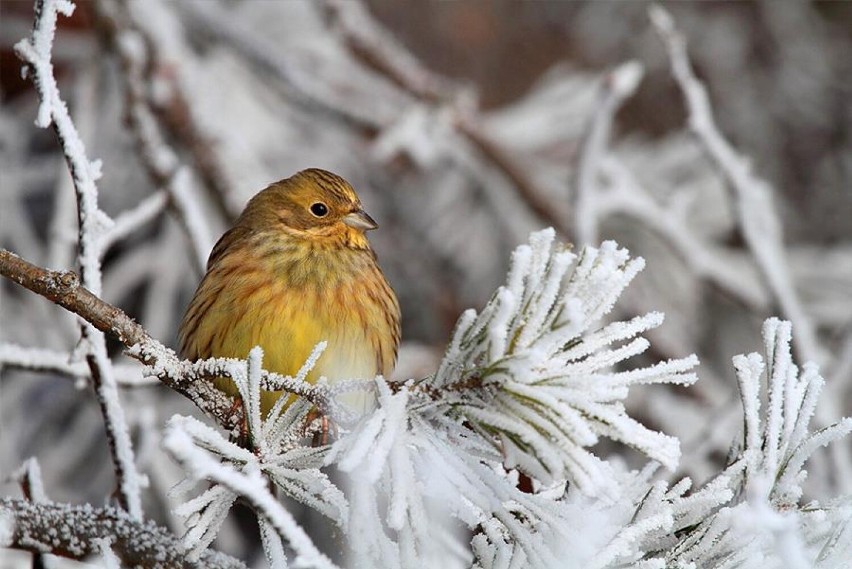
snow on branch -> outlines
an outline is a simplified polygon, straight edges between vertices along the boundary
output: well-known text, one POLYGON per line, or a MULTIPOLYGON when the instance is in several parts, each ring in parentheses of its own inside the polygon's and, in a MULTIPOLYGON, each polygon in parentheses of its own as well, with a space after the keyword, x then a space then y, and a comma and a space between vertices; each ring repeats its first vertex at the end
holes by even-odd
POLYGON ((499 455, 472 433, 453 420, 424 413, 424 393, 410 392, 406 386, 395 392, 384 382, 377 378, 378 408, 352 432, 335 443, 325 461, 349 475, 348 494, 350 504, 348 526, 349 561, 355 566, 406 567, 437 565, 456 555, 462 555, 472 545, 475 551, 499 548, 501 558, 515 559, 519 566, 555 567, 560 556, 554 534, 569 521, 568 511, 546 496, 523 493, 514 486, 516 482, 499 465, 499 455), (478 537, 469 545, 471 530, 478 537))
POLYGON ((591 119, 579 157, 576 174, 575 187, 574 229, 577 243, 581 245, 590 245, 598 242, 598 216, 595 210, 599 170, 606 151, 607 144, 615 115, 625 100, 635 92, 644 73, 642 65, 635 61, 629 61, 617 67, 606 76, 601 87, 600 101, 591 119))
POLYGON ((772 318, 766 321, 763 328, 766 359, 755 353, 734 357, 744 412, 744 435, 742 455, 746 465, 743 483, 747 485, 752 479, 763 478, 772 482, 766 489, 765 498, 779 508, 794 507, 803 494, 801 484, 807 474, 803 467, 808 458, 819 448, 848 435, 852 430, 852 417, 843 418, 837 423, 813 433, 809 432, 809 425, 814 416, 819 396, 825 383, 814 363, 806 363, 801 370, 793 362, 790 348, 792 333, 791 323, 772 318), (761 421, 761 390, 765 393, 766 406, 765 418, 761 421), (764 388, 760 382, 764 373, 766 377, 764 388))
POLYGON ((638 335, 661 324, 664 316, 655 312, 629 321, 598 325, 602 317, 610 311, 619 295, 644 265, 642 258, 630 259, 627 251, 608 241, 598 249, 587 247, 578 256, 554 243, 554 231, 546 230, 532 235, 530 243, 515 250, 508 279, 478 315, 471 309, 461 316, 438 372, 422 385, 440 396, 440 404, 471 423, 479 433, 501 450, 508 466, 516 466, 543 482, 567 477, 592 495, 603 490, 607 480, 602 461, 586 450, 603 436, 632 446, 672 469, 678 464, 679 446, 678 440, 648 429, 626 415, 623 402, 631 385, 658 383, 692 384, 697 377, 688 371, 698 363, 695 357, 666 361, 644 369, 613 371, 614 367, 648 349, 649 343, 638 335))
POLYGON ((88 504, 80 506, 54 502, 40 503, 6 497, 0 499, 0 546, 12 547, 37 553, 48 553, 79 560, 102 553, 98 540, 108 540, 113 552, 125 566, 158 567, 197 567, 229 569, 245 569, 245 565, 240 561, 218 552, 206 551, 195 561, 189 561, 182 545, 170 532, 149 521, 144 523, 134 519, 128 513, 111 507, 95 508, 88 504))

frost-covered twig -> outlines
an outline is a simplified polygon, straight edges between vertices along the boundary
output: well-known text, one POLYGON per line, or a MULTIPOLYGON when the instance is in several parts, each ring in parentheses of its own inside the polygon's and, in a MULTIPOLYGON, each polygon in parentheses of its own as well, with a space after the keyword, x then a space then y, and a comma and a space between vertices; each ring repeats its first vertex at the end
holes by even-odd
MULTIPOLYGON (((100 260, 103 234, 112 224, 112 220, 99 208, 96 181, 100 176, 100 161, 91 162, 86 154, 85 147, 70 116, 67 106, 61 98, 52 70, 51 53, 58 14, 71 15, 74 9, 73 3, 61 0, 37 0, 35 10, 36 16, 31 38, 18 42, 14 50, 26 65, 38 90, 40 102, 36 124, 43 128, 52 125, 59 141, 74 181, 79 226, 78 257, 83 284, 95 295, 100 295, 102 283, 100 260)), ((117 388, 103 333, 88 323, 81 326, 83 340, 87 345, 86 360, 90 368, 96 395, 101 409, 119 488, 119 503, 136 519, 142 518, 139 475, 134 464, 134 455, 127 424, 118 397, 117 388)))
MULTIPOLYGON (((30 348, 0 341, 0 367, 6 367, 48 372, 64 375, 74 379, 81 378, 89 378, 91 372, 86 363, 79 361, 74 361, 71 354, 44 348, 30 348)), ((143 377, 140 366, 125 364, 113 364, 115 378, 118 384, 123 387, 137 387, 154 385, 158 383, 154 378, 143 377)))
POLYGON ((53 502, 39 503, 19 499, 1 498, 0 503, 0 524, 4 518, 12 520, 11 531, 4 542, 0 542, 0 546, 25 550, 37 553, 48 553, 79 560, 102 553, 95 540, 108 539, 114 552, 126 566, 159 567, 242 569, 246 567, 241 561, 217 552, 205 551, 197 561, 189 561, 182 545, 171 533, 150 521, 144 523, 134 519, 125 512, 109 507, 95 508, 88 504, 80 506, 53 502))
POLYGON ((796 292, 785 256, 781 226, 772 201, 773 189, 766 181, 756 176, 746 158, 740 155, 724 137, 715 124, 706 88, 695 76, 686 51, 686 40, 676 28, 670 14, 657 4, 649 8, 651 20, 666 45, 674 77, 683 93, 689 115, 689 126, 711 158, 728 181, 744 238, 769 289, 778 302, 784 315, 791 320, 795 328, 796 338, 794 343, 801 358, 810 361, 819 361, 823 355, 820 349, 813 326, 803 308, 796 292))
POLYGON ((591 245, 598 242, 598 214, 596 210, 597 176, 604 156, 614 117, 624 101, 633 94, 642 78, 644 70, 638 62, 633 61, 622 64, 612 71, 604 78, 601 88, 600 101, 591 119, 579 157, 576 174, 574 220, 573 226, 576 245, 591 245))

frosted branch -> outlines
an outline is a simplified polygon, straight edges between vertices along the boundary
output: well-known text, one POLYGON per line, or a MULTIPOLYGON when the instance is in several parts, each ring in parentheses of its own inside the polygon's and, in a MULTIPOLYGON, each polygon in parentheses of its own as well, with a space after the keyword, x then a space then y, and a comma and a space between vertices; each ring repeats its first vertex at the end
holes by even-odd
POLYGON ((114 218, 114 225, 104 234, 102 248, 104 252, 110 249, 115 243, 124 239, 131 234, 154 220, 165 210, 168 204, 168 194, 161 190, 155 192, 141 201, 132 209, 123 212, 114 218))
POLYGON ((755 353, 737 356, 733 360, 739 383, 744 415, 743 439, 731 454, 731 465, 706 486, 705 490, 716 489, 711 495, 727 497, 699 515, 689 514, 696 525, 686 528, 663 556, 668 567, 690 563, 703 567, 718 567, 724 559, 729 564, 759 563, 761 567, 833 567, 847 557, 849 547, 841 545, 842 536, 847 535, 852 513, 852 505, 847 498, 823 504, 814 501, 801 506, 802 484, 807 474, 803 466, 817 448, 838 440, 852 432, 852 418, 846 418, 827 428, 811 433, 809 429, 823 382, 815 366, 808 364, 801 370, 794 364, 790 349, 791 323, 772 318, 763 323, 765 358, 755 353))
MULTIPOLYGON (((73 379, 90 378, 91 371, 86 363, 81 361, 74 361, 71 354, 43 348, 31 348, 0 342, 0 367, 7 367, 61 374, 73 379)), ((158 383, 156 379, 143 377, 140 366, 127 364, 113 364, 115 378, 118 384, 123 387, 138 387, 154 385, 158 383)))
MULTIPOLYGON (((239 469, 223 462, 198 446, 193 438, 205 433, 203 424, 188 418, 174 417, 168 426, 164 439, 164 446, 189 472, 195 480, 208 480, 237 496, 241 496, 276 533, 287 541, 296 553, 295 565, 303 567, 314 567, 332 569, 336 566, 325 556, 318 551, 308 536, 291 515, 276 499, 267 488, 260 464, 253 460, 254 455, 232 444, 236 457, 243 460, 243 466, 239 469)), ((226 503, 233 503, 233 498, 225 495, 226 503)), ((207 431, 206 436, 216 435, 214 431, 207 431)), ((221 439, 220 443, 230 444, 221 439)), ((203 547, 194 552, 203 551, 203 547)))
POLYGON ((553 230, 532 234, 529 244, 516 248, 507 280, 478 316, 470 311, 461 317, 437 374, 423 384, 444 404, 473 424, 487 438, 500 448, 507 466, 516 466, 544 482, 567 477, 591 494, 608 491, 599 483, 607 479, 601 461, 583 448, 596 444, 601 435, 632 446, 673 469, 679 458, 678 440, 647 429, 627 416, 622 403, 631 385, 642 383, 674 383, 688 385, 697 379, 689 370, 698 363, 694 357, 664 362, 643 370, 612 372, 613 366, 648 349, 648 342, 636 335, 662 324, 662 315, 653 313, 627 322, 617 322, 595 329, 595 325, 612 307, 619 295, 643 266, 642 259, 629 259, 628 252, 607 241, 600 249, 586 247, 579 257, 555 244, 553 230))
POLYGON ((695 75, 687 55, 685 37, 676 29, 671 15, 657 4, 649 8, 651 20, 667 48, 673 75, 683 93, 689 115, 689 126, 728 182, 745 240, 769 289, 777 300, 783 313, 793 322, 796 330, 796 345, 801 358, 817 362, 822 356, 813 326, 804 310, 796 293, 785 256, 781 226, 772 201, 773 188, 764 180, 755 175, 748 160, 740 155, 724 137, 715 124, 708 94, 704 86, 695 75))
POLYGON ((2 498, 0 502, 0 518, 12 519, 10 534, 2 545, 38 553, 48 553, 82 561, 92 555, 97 555, 101 553, 97 540, 108 540, 114 553, 125 566, 141 566, 202 567, 228 569, 246 569, 242 562, 220 553, 208 551, 203 553, 198 561, 190 561, 180 542, 166 530, 149 521, 144 523, 137 520, 120 510, 112 508, 94 508, 90 505, 78 506, 60 503, 34 503, 26 500, 2 498))
MULTIPOLYGON (((65 102, 61 99, 55 79, 52 74, 51 53, 58 12, 70 17, 74 7, 70 1, 38 0, 36 4, 36 17, 31 38, 15 45, 17 55, 27 64, 39 94, 40 102, 37 124, 44 128, 52 124, 72 176, 77 199, 77 209, 79 226, 78 257, 83 285, 96 297, 101 294, 102 280, 100 261, 104 234, 112 225, 112 220, 99 208, 96 181, 100 176, 100 161, 93 162, 88 159, 84 144, 71 118, 65 102)), ((111 363, 107 356, 105 339, 102 333, 87 323, 81 326, 83 341, 89 345, 86 360, 89 365, 97 399, 103 415, 108 440, 119 488, 119 502, 134 518, 142 519, 139 476, 134 463, 134 454, 123 410, 119 401, 111 363)))
POLYGON ((380 126, 374 119, 356 110, 335 104, 316 92, 308 83, 296 65, 271 43, 266 43, 250 28, 240 23, 219 7, 208 2, 182 2, 175 5, 189 27, 201 32, 202 35, 229 46, 236 53, 263 76, 273 78, 291 101, 310 113, 331 119, 344 125, 373 132, 380 126))
MULTIPOLYGON (((225 376, 241 360, 212 359, 193 362, 182 360, 171 350, 150 336, 145 329, 120 309, 102 300, 81 285, 75 273, 68 271, 50 271, 29 263, 8 251, 0 249, 0 274, 79 316, 99 330, 113 336, 128 349, 128 354, 148 367, 147 373, 192 400, 197 406, 227 429, 234 429, 239 421, 239 415, 232 414, 233 399, 213 386, 212 378, 225 376)), ((273 391, 285 390, 307 398, 323 410, 334 404, 327 401, 324 391, 301 381, 264 371, 262 381, 264 388, 273 391)))
POLYGON ((657 202, 624 165, 615 156, 607 156, 601 162, 601 174, 610 180, 611 189, 598 195, 598 214, 623 214, 642 222, 648 229, 657 233, 668 243, 683 262, 698 276, 715 285, 722 291, 755 310, 767 310, 769 303, 769 298, 759 280, 740 270, 731 263, 730 253, 711 243, 700 240, 682 216, 657 202))

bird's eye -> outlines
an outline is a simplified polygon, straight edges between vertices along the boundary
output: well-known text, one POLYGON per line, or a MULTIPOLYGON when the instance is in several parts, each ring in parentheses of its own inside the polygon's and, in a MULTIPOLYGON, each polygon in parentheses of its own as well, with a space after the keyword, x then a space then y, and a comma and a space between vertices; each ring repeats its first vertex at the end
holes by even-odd
POLYGON ((311 213, 317 217, 325 217, 328 213, 328 207, 323 202, 318 202, 311 205, 310 208, 311 213))

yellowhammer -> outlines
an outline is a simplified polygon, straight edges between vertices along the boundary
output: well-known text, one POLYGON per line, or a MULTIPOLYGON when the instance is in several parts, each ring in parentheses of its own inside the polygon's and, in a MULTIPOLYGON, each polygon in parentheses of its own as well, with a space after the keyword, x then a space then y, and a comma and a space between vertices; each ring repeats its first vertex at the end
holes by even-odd
MULTIPOLYGON (((398 303, 380 268, 364 232, 378 226, 362 209, 360 201, 350 184, 335 174, 319 169, 309 169, 273 184, 252 197, 233 227, 220 238, 208 259, 207 270, 185 314, 179 330, 180 351, 189 360, 212 357, 245 358, 256 344, 264 348, 264 368, 281 374, 295 375, 319 341, 329 342, 307 380, 314 382, 321 376, 332 382, 347 379, 367 379, 392 372, 400 339, 400 312, 398 303)), ((262 405, 265 414, 279 396, 280 392, 263 392, 262 405)), ((234 395, 235 388, 230 380, 219 380, 216 386, 234 395)))

